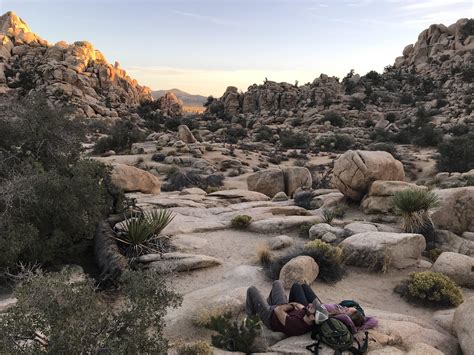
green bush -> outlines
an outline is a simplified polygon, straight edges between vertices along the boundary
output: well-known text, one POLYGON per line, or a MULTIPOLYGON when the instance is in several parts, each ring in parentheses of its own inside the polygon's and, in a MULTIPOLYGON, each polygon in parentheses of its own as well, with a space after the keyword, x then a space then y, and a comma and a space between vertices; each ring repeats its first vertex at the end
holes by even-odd
POLYGON ((335 111, 325 112, 323 119, 321 120, 324 122, 328 121, 330 122, 332 126, 341 127, 343 127, 345 123, 345 121, 343 117, 337 112, 335 111))
POLYGON ((437 159, 437 168, 439 171, 454 172, 465 172, 474 169, 474 150, 471 143, 474 142, 474 133, 470 133, 452 139, 439 145, 438 148, 439 155, 437 159))
POLYGON ((286 130, 288 131, 283 131, 279 133, 280 138, 280 142, 282 147, 288 149, 305 149, 308 147, 309 139, 307 135, 302 133, 296 133, 286 130))
POLYGON ((231 313, 227 313, 221 316, 211 317, 210 323, 205 326, 219 333, 211 337, 213 346, 229 351, 239 351, 247 354, 252 352, 252 346, 256 337, 260 331, 260 323, 258 317, 248 317, 239 323, 237 320, 233 320, 231 313))
POLYGON ((18 304, 3 315, 0 324, 0 347, 5 353, 14 354, 24 353, 31 354, 89 354, 108 353, 113 354, 166 353, 169 344, 163 335, 164 322, 163 318, 168 308, 178 306, 181 298, 170 290, 164 280, 154 272, 139 272, 128 271, 123 274, 115 291, 99 292, 92 279, 84 275, 82 279, 75 277, 66 269, 60 273, 42 274, 33 276, 20 284, 14 292, 18 300, 18 304), (48 345, 44 347, 38 339, 48 345))
POLYGON ((417 130, 414 134, 413 143, 420 146, 437 146, 442 140, 442 131, 433 127, 430 125, 424 125, 417 130))
POLYGON ((135 126, 132 122, 128 121, 120 120, 112 127, 110 131, 108 136, 102 138, 97 141, 94 147, 94 153, 101 154, 107 151, 112 150, 119 152, 127 151, 131 148, 132 144, 138 142, 142 141, 146 138, 144 133, 135 126))
POLYGON ((240 140, 246 137, 247 137, 247 131, 245 128, 239 127, 231 127, 226 129, 225 138, 227 143, 233 144, 237 144, 240 140))
POLYGON ((177 168, 173 168, 167 175, 167 179, 166 184, 162 184, 162 191, 180 191, 184 188, 191 187, 197 187, 207 191, 210 188, 217 188, 223 185, 224 176, 215 174, 209 175, 204 175, 192 170, 188 171, 181 170, 177 168))
POLYGON ((400 104, 404 104, 409 105, 413 103, 414 101, 413 96, 411 94, 405 93, 400 96, 400 104))
POLYGON ((331 224, 332 222, 336 217, 336 213, 333 209, 325 208, 324 208, 322 212, 322 222, 324 223, 331 224))
POLYGON ((212 350, 211 346, 205 341, 197 341, 197 342, 190 344, 181 343, 181 342, 176 345, 176 349, 177 355, 213 355, 214 353, 212 350))
POLYGON ((313 195, 311 191, 310 191, 302 190, 304 191, 299 191, 294 194, 294 203, 296 206, 301 207, 305 209, 310 210, 314 209, 318 207, 313 204, 313 195))
POLYGON ((259 128, 256 130, 255 140, 259 142, 262 141, 266 141, 270 142, 271 141, 273 137, 273 133, 271 128, 267 126, 263 126, 259 128))
POLYGON ((460 288, 448 277, 440 273, 429 271, 425 271, 423 272, 414 272, 410 274, 410 278, 406 283, 399 286, 398 292, 399 292, 410 300, 417 301, 421 304, 427 304, 435 306, 440 306, 455 307, 463 302, 463 296, 460 288))
POLYGON ((471 65, 464 66, 461 70, 462 79, 466 82, 469 83, 473 83, 474 81, 474 65, 471 64, 471 65))
POLYGON ((232 228, 239 229, 245 229, 250 225, 252 218, 251 216, 245 215, 238 215, 231 220, 231 224, 232 228))
POLYGON ((41 99, 33 99, 19 108, 15 107, 12 114, 18 117, 14 120, 2 120, 0 127, 0 136, 6 137, 0 141, 0 229, 0 267, 13 267, 17 262, 30 263, 58 263, 78 257, 92 239, 96 224, 108 214, 120 206, 120 194, 114 190, 109 182, 109 168, 100 163, 90 160, 79 160, 81 152, 81 142, 84 138, 84 130, 80 122, 69 121, 64 111, 54 111, 41 99))

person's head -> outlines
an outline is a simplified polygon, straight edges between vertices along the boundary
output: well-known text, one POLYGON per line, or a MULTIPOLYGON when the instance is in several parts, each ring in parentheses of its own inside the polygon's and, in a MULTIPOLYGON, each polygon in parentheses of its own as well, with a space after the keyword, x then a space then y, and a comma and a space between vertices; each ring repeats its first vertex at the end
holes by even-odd
POLYGON ((351 307, 350 309, 349 307, 349 312, 348 314, 355 326, 359 327, 360 326, 364 323, 364 318, 362 314, 355 308, 351 307))
POLYGON ((316 324, 319 324, 328 319, 328 311, 321 304, 316 298, 311 304, 310 302, 306 308, 307 310, 307 314, 310 318, 312 321, 313 319, 316 324))

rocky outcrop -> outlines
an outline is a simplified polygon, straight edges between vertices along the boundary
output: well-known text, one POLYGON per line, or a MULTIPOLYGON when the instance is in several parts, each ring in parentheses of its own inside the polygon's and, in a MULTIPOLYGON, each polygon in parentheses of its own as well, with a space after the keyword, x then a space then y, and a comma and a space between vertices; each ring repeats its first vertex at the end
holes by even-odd
POLYGON ((135 261, 139 266, 145 269, 151 269, 163 274, 175 272, 184 272, 221 265, 223 262, 216 258, 204 255, 200 255, 177 252, 169 252, 171 253, 157 254, 147 254, 136 258, 135 261))
POLYGON ((344 195, 358 202, 367 192, 372 183, 377 180, 388 180, 403 181, 405 176, 403 166, 401 162, 393 158, 392 154, 382 151, 364 151, 358 150, 354 151, 350 150, 340 156, 335 162, 332 181, 335 187, 339 189, 344 195))
POLYGON ((280 272, 279 279, 282 283, 285 288, 289 288, 295 283, 304 283, 311 284, 317 277, 319 273, 319 266, 312 257, 308 256, 299 256, 292 259, 287 263, 283 266, 280 272))
POLYGON ((135 192, 137 191, 150 194, 159 194, 161 190, 161 184, 158 177, 146 171, 130 166, 122 164, 117 164, 112 167, 111 180, 114 185, 125 192, 135 192))
POLYGON ((435 190, 436 194, 440 197, 441 201, 440 207, 435 210, 432 215, 432 218, 436 226, 440 229, 445 229, 461 235, 464 231, 474 232, 474 186, 470 187, 464 187, 440 190, 435 190))
POLYGON ((93 47, 91 43, 84 41, 79 41, 69 45, 65 42, 59 42, 53 45, 42 39, 31 31, 24 21, 12 12, 8 12, 0 17, 0 85, 9 90, 23 90, 27 95, 34 94, 41 94, 46 96, 50 102, 56 105, 67 105, 75 109, 74 114, 83 117, 116 117, 142 102, 151 100, 151 92, 149 88, 141 86, 122 69, 117 62, 113 65, 109 64, 101 52, 93 47))
POLYGON ((188 127, 189 126, 184 125, 180 125, 178 128, 178 139, 182 141, 187 144, 191 144, 196 143, 196 139, 188 127))
POLYGON ((288 196, 292 197, 294 193, 297 189, 306 189, 311 187, 312 183, 312 176, 308 169, 303 167, 285 167, 281 169, 276 168, 259 171, 247 177, 248 190, 261 192, 270 197, 274 197, 278 192, 283 192, 288 196))
POLYGON ((256 191, 264 194, 270 197, 270 198, 277 194, 278 192, 285 191, 284 175, 282 169, 269 169, 257 172, 248 176, 247 181, 248 189, 251 191, 256 191))
POLYGON ((159 106, 162 113, 170 117, 178 117, 182 116, 183 112, 183 104, 176 96, 173 92, 169 91, 159 99, 159 106))
POLYGON ((344 240, 340 245, 343 249, 348 264, 373 268, 386 268, 392 266, 396 268, 404 268, 416 264, 417 260, 421 258, 421 253, 425 250, 426 246, 425 238, 419 234, 398 233, 378 232, 366 232, 353 235, 344 240))
POLYGON ((393 195, 397 192, 408 189, 417 190, 426 190, 427 188, 423 186, 420 186, 401 181, 385 181, 377 180, 371 185, 367 194, 361 202, 361 207, 364 213, 393 213, 394 211, 392 201, 393 195))
POLYGON ((474 326, 473 328, 474 320, 474 297, 471 297, 466 300, 456 309, 454 317, 454 328, 456 332, 458 338, 464 355, 474 355, 474 326))
POLYGON ((442 273, 450 278, 460 285, 472 288, 474 288, 474 258, 464 255, 458 253, 450 252, 443 252, 436 260, 432 266, 432 270, 438 272, 442 273))

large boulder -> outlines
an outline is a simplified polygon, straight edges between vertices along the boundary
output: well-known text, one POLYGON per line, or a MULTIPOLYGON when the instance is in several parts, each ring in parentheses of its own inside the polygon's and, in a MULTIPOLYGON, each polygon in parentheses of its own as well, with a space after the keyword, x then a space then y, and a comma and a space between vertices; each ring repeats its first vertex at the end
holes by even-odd
POLYGON ((344 195, 358 202, 367 192, 371 184, 376 180, 404 181, 405 175, 402 163, 394 158, 391 154, 384 151, 375 151, 349 150, 340 156, 335 162, 332 181, 335 187, 339 189, 344 195))
POLYGON ((285 167, 283 170, 284 177, 285 191, 288 196, 292 197, 295 191, 300 188, 304 189, 307 188, 311 188, 312 184, 312 177, 310 172, 307 168, 303 167, 285 167))
POLYGON ((458 338, 464 355, 474 355, 474 296, 466 300, 456 309, 454 317, 454 328, 458 338))
POLYGON ((283 171, 280 169, 268 169, 266 170, 260 171, 250 175, 247 177, 247 181, 248 189, 252 191, 256 191, 264 194, 271 198, 279 192, 285 191, 285 183, 283 171))
POLYGON ((391 201, 393 196, 397 192, 408 189, 419 190, 426 190, 426 186, 421 186, 401 181, 388 181, 378 180, 373 182, 369 189, 368 194, 363 199, 361 203, 361 207, 364 213, 393 213, 394 209, 391 201))
POLYGON ((337 227, 332 226, 326 223, 320 223, 313 225, 309 230, 309 238, 310 240, 321 239, 327 232, 332 233, 337 237, 341 238, 345 236, 345 232, 343 228, 337 227))
POLYGON ((445 229, 453 232, 457 234, 461 234, 466 231, 474 232, 474 186, 464 187, 436 190, 436 194, 441 198, 441 206, 432 213, 432 218, 436 226, 440 229, 445 229))
POLYGON ((425 250, 426 246, 425 238, 419 234, 400 233, 378 232, 367 232, 356 234, 344 240, 340 245, 343 249, 348 264, 372 268, 387 267, 392 266, 396 268, 404 268, 416 264, 417 260, 421 258, 421 253, 425 250))
POLYGON ((451 252, 443 252, 436 260, 432 266, 432 270, 438 272, 442 273, 447 276, 454 280, 458 285, 474 288, 474 258, 469 256, 457 253, 451 252))
POLYGON ((141 192, 149 194, 160 194, 161 184, 158 177, 144 170, 123 164, 114 164, 111 175, 111 180, 114 185, 125 192, 141 192))
POLYGON ((160 96, 159 102, 160 110, 165 114, 171 117, 180 117, 183 113, 183 104, 172 91, 168 91, 161 98, 160 96))
POLYGON ((196 139, 190 130, 187 125, 180 125, 178 128, 178 139, 188 144, 196 143, 196 139))
POLYGON ((319 273, 319 266, 312 257, 308 256, 299 256, 292 259, 286 264, 282 268, 280 272, 279 278, 285 288, 290 288, 295 282, 300 283, 304 283, 311 284, 317 277, 319 273))

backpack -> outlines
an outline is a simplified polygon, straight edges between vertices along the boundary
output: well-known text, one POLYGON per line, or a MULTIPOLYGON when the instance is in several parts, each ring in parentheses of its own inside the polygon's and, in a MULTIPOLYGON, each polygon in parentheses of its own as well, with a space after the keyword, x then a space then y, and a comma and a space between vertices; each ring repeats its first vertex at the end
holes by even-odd
POLYGON ((321 342, 335 349, 335 355, 339 355, 344 351, 348 351, 355 355, 362 355, 367 352, 368 342, 368 332, 365 332, 365 339, 362 347, 357 339, 355 339, 347 326, 342 322, 335 318, 331 317, 320 325, 315 326, 310 337, 318 341, 308 346, 305 348, 315 354, 319 354, 319 346, 321 342), (358 346, 357 348, 353 346, 354 339, 356 341, 358 346))
POLYGON ((356 301, 352 300, 343 300, 338 304, 344 307, 351 308, 351 307, 356 309, 361 313, 363 317, 365 317, 365 313, 362 307, 356 301))

